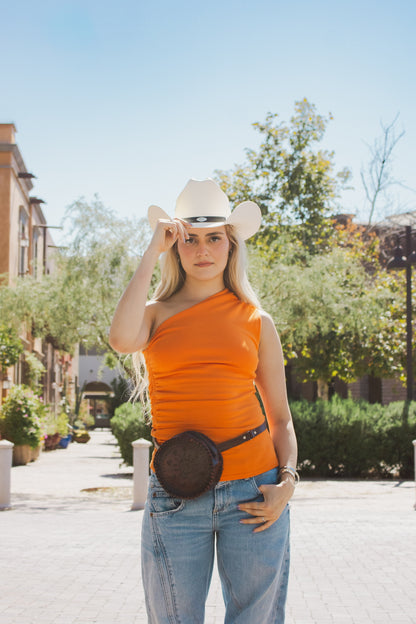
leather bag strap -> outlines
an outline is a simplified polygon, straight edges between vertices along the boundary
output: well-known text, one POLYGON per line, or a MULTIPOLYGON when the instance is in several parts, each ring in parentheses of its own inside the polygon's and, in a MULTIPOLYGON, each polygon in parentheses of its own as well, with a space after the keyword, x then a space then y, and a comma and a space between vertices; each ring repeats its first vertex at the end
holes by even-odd
POLYGON ((226 441, 216 445, 220 452, 228 450, 245 442, 254 438, 261 433, 266 430, 267 426, 266 420, 259 427, 250 430, 232 439, 226 441))
MULTIPOLYGON (((249 440, 254 439, 258 435, 267 429, 267 424, 265 420, 259 427, 250 430, 236 437, 216 445, 219 451, 222 452, 239 445, 249 440)), ((160 448, 160 446, 156 439, 153 436, 152 439, 156 449, 160 448)))

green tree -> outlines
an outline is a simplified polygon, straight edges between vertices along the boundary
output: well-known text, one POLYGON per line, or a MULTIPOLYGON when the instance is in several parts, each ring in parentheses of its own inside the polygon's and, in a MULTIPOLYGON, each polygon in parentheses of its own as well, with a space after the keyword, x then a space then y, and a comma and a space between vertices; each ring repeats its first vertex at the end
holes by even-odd
POLYGON ((232 171, 216 171, 219 183, 235 204, 248 198, 258 201, 261 208, 266 226, 258 236, 257 240, 269 245, 281 231, 290 225, 294 226, 295 237, 299 239, 312 251, 317 250, 316 242, 328 231, 327 217, 337 209, 337 199, 342 189, 346 187, 351 174, 346 168, 338 172, 334 171, 334 152, 316 148, 323 138, 331 116, 325 117, 317 113, 314 105, 305 98, 295 103, 295 112, 289 123, 281 122, 277 114, 269 113, 263 123, 254 123, 253 127, 261 134, 262 141, 258 150, 246 149, 247 162, 243 165, 237 165, 232 171))
POLYGON ((108 331, 117 301, 132 275, 149 237, 150 229, 145 220, 117 218, 114 212, 104 206, 96 197, 90 204, 82 199, 75 202, 68 209, 65 221, 68 229, 63 244, 66 248, 55 257, 56 271, 38 280, 28 277, 20 279, 11 287, 0 287, 0 303, 2 314, 8 325, 17 328, 23 323, 32 329, 33 335, 52 339, 56 346, 71 353, 76 343, 82 343, 87 349, 93 346, 101 348, 102 352, 114 353, 108 342, 108 331))
POLYGON ((322 397, 327 395, 328 384, 336 377, 346 382, 350 382, 365 374, 387 377, 400 374, 403 369, 403 358, 405 338, 396 308, 397 282, 381 273, 372 276, 349 249, 336 248, 324 255, 311 257, 308 266, 288 264, 284 259, 270 264, 257 254, 253 279, 265 308, 271 313, 280 333, 286 359, 290 361, 301 378, 306 381, 316 381, 322 397))

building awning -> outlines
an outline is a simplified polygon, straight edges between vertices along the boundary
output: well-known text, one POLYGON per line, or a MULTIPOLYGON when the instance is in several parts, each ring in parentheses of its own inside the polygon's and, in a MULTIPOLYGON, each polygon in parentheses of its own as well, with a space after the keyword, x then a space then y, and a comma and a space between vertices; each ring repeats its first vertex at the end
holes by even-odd
POLYGON ((110 398, 114 397, 114 392, 112 388, 108 384, 101 382, 96 381, 87 383, 83 391, 82 396, 83 399, 99 399, 110 398))

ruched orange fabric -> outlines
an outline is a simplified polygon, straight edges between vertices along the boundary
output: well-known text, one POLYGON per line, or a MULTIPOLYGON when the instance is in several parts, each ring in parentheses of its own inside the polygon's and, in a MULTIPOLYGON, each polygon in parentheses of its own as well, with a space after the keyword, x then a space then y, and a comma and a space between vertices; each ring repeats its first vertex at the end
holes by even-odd
MULTIPOLYGON (((258 350, 261 327, 260 312, 253 306, 240 301, 233 293, 226 289, 170 317, 157 328, 144 353, 149 376, 149 392, 152 410, 153 435, 160 444, 184 430, 194 430, 202 432, 218 443, 232 438, 260 425, 264 419, 255 391, 254 381, 258 362, 258 350)), ((265 431, 257 437, 223 453, 224 468, 221 480, 231 480, 250 477, 275 467, 278 462, 269 432, 265 431)))

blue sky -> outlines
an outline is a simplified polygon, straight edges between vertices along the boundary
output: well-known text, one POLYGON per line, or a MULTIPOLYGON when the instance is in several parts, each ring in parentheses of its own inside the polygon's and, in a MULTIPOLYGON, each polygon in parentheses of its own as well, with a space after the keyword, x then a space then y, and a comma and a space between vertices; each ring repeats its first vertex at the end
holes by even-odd
MULTIPOLYGON (((15 122, 18 131, 17 140, 28 169, 38 176, 32 193, 46 201, 44 211, 50 225, 59 223, 67 206, 80 196, 90 199, 96 193, 121 216, 145 216, 148 204, 157 203, 170 212, 181 189, 190 177, 203 178, 212 175, 215 169, 229 169, 244 160, 244 148, 258 146, 258 136, 250 124, 264 119, 268 111, 279 113, 282 120, 290 119, 295 101, 307 97, 321 113, 333 115, 323 146, 335 150, 337 168, 351 167, 355 190, 343 194, 341 210, 365 216, 366 210, 359 169, 369 158, 367 144, 380 134, 380 122, 389 123, 399 113, 398 129, 406 131, 395 152, 394 171, 396 177, 415 189, 414 148, 416 141, 415 35, 416 7, 414 0, 287 1, 275 0, 213 0, 209 2, 155 0, 144 2, 140 0, 20 1, 1 6, 0 73, 0 122, 15 122)), ((392 191, 394 211, 416 209, 416 194, 398 187, 392 191)))

